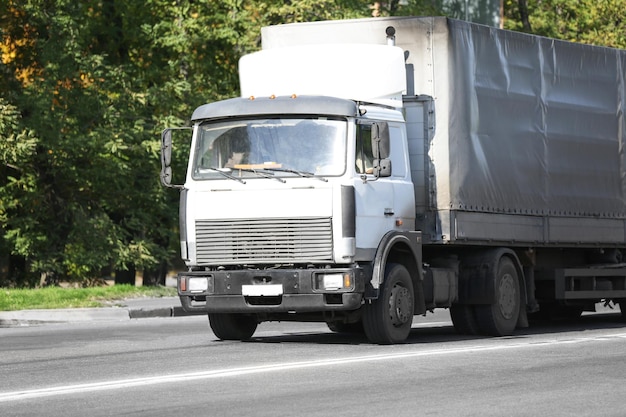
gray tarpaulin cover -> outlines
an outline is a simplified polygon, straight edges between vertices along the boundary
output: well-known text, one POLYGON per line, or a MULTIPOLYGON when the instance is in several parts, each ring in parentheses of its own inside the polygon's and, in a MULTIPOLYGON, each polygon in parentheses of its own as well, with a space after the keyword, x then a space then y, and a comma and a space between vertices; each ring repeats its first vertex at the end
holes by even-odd
POLYGON ((451 73, 449 136, 450 156, 451 207, 464 210, 501 211, 534 214, 621 217, 625 216, 625 170, 624 147, 626 131, 624 118, 626 51, 563 42, 449 20, 450 50, 453 69, 451 73))
POLYGON ((468 212, 492 212, 544 216, 626 218, 626 162, 624 154, 626 127, 624 108, 626 101, 626 51, 564 42, 440 17, 430 18, 401 17, 350 20, 276 26, 262 29, 263 49, 301 44, 346 43, 385 43, 385 27, 394 26, 396 30, 396 44, 407 51, 407 64, 414 82, 408 93, 434 97, 436 112, 436 132, 429 149, 435 199, 430 204, 440 210, 454 210, 468 212))

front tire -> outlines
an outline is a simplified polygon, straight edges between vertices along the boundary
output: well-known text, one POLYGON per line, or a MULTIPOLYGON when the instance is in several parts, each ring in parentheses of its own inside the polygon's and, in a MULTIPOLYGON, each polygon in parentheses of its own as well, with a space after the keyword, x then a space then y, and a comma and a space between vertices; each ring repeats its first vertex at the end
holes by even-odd
POLYGON ((511 259, 507 257, 502 257, 499 262, 494 279, 495 281, 495 303, 488 305, 476 305, 475 308, 477 323, 482 333, 493 336, 502 336, 511 335, 516 327, 519 316, 521 302, 519 278, 516 267, 511 259))
POLYGON ((243 314, 232 314, 210 313, 208 315, 210 326, 216 337, 222 340, 246 340, 250 339, 256 330, 258 323, 255 316, 243 314))
POLYGON ((389 264, 386 268, 382 291, 379 298, 364 306, 363 327, 366 335, 370 342, 380 344, 389 344, 400 343, 406 340, 410 332, 411 328, 414 310, 414 295, 413 284, 408 270, 402 264, 389 264))

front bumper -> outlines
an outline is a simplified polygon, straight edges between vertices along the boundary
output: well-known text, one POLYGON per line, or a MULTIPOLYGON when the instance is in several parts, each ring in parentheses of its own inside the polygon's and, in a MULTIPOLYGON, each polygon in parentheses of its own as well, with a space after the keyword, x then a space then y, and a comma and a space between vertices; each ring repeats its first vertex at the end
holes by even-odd
POLYGON ((362 303, 365 284, 365 272, 359 268, 335 268, 333 269, 304 269, 236 270, 180 273, 178 277, 178 291, 183 308, 189 312, 226 313, 303 313, 334 311, 348 311, 358 309, 362 303), (346 275, 350 276, 349 284, 335 289, 324 289, 321 283, 322 277, 332 275, 346 275), (194 278, 206 278, 206 288, 199 289, 195 284, 192 289, 189 283, 194 278))

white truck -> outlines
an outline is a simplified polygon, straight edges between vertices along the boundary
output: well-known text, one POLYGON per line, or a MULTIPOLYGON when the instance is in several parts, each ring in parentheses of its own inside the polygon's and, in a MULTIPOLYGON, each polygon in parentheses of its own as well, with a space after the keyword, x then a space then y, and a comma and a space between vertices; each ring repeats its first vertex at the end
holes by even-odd
POLYGON ((400 343, 408 337, 414 317, 440 307, 449 309, 455 329, 464 334, 507 335, 528 324, 529 313, 577 315, 603 301, 616 305, 626 300, 626 268, 622 261, 626 239, 626 51, 564 42, 440 17, 397 17, 291 24, 262 28, 262 50, 240 58, 241 97, 199 106, 192 115, 191 152, 184 184, 171 184, 172 129, 162 134, 162 183, 180 189, 181 254, 189 270, 178 275, 178 291, 185 310, 208 313, 211 328, 219 339, 250 339, 261 321, 321 321, 337 332, 363 332, 372 343, 400 343))

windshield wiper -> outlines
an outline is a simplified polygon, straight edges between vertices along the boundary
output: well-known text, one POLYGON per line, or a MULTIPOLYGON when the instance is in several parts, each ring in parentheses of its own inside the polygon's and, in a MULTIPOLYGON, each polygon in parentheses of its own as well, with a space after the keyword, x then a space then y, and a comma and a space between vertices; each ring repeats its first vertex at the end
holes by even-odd
POLYGON ((246 182, 242 179, 234 176, 226 172, 221 169, 214 167, 209 167, 205 169, 208 169, 217 172, 225 177, 239 182, 243 184, 246 184, 246 182))
POLYGON ((268 170, 268 169, 263 168, 263 170, 261 171, 251 168, 234 168, 241 171, 250 172, 266 178, 274 179, 282 183, 286 182, 284 179, 277 177, 272 173, 262 172, 268 170))
POLYGON ((328 182, 328 179, 327 179, 323 177, 316 176, 314 173, 285 168, 264 168, 264 170, 270 171, 285 172, 292 173, 300 176, 306 178, 316 178, 324 182, 328 182))

